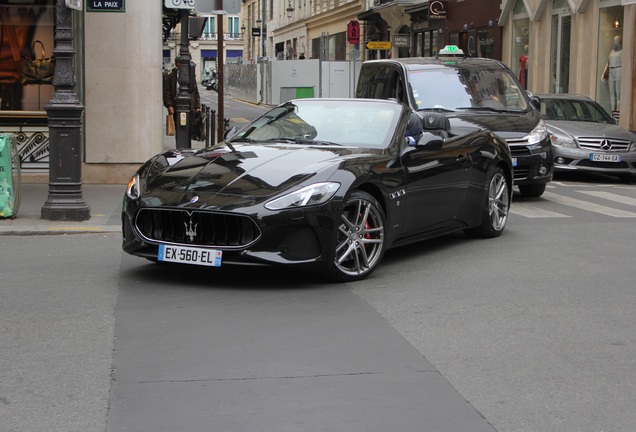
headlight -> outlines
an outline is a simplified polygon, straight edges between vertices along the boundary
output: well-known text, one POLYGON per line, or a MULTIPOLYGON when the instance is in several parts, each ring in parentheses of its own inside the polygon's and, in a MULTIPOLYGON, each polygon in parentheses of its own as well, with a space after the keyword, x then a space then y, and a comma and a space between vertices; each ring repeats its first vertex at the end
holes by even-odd
POLYGON ((139 184, 139 176, 137 173, 136 175, 132 177, 127 186, 126 193, 129 198, 133 200, 138 199, 140 195, 139 184))
POLYGON ((564 147, 575 148, 577 147, 575 141, 571 138, 567 136, 562 135, 552 134, 550 138, 552 143, 552 144, 562 146, 564 147))
POLYGON ((538 143, 542 141, 547 137, 548 133, 546 124, 544 120, 540 120, 536 127, 525 137, 529 144, 534 144, 538 143))
POLYGON ((311 185, 268 202, 265 207, 270 210, 275 210, 290 209, 307 206, 325 204, 336 193, 340 186, 340 183, 328 182, 323 183, 318 183, 311 185))

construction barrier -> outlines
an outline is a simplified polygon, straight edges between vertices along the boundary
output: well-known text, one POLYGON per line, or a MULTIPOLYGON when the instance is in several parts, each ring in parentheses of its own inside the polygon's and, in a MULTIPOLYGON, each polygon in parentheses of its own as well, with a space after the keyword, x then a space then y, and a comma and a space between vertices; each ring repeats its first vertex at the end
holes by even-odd
POLYGON ((20 194, 21 182, 20 165, 18 157, 17 146, 13 135, 9 134, 0 134, 0 218, 14 218, 18 211, 20 203, 20 194))

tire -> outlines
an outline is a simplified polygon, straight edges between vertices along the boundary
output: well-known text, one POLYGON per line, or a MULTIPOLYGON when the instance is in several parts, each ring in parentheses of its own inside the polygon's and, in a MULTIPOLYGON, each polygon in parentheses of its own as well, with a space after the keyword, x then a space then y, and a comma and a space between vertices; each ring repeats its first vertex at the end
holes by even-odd
POLYGON ((385 215, 377 200, 367 193, 360 191, 354 191, 346 201, 343 206, 333 245, 334 249, 334 256, 329 272, 332 279, 342 282, 360 280, 365 278, 372 273, 382 259, 385 249, 385 215))
POLYGON ((510 187, 501 168, 496 168, 489 177, 486 201, 482 215, 481 225, 465 231, 470 235, 483 238, 492 238, 500 236, 503 232, 507 222, 510 205, 510 187))
POLYGON ((519 185, 519 190, 522 196, 529 197, 540 197, 545 191, 546 187, 546 183, 542 183, 540 184, 519 185))

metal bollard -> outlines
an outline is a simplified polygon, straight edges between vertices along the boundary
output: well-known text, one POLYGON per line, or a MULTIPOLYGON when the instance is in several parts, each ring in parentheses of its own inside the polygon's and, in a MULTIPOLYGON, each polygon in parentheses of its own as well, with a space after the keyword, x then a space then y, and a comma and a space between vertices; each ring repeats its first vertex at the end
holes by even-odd
POLYGON ((210 108, 209 106, 205 106, 205 132, 206 130, 205 137, 205 146, 208 147, 210 146, 210 108))
POLYGON ((211 141, 212 145, 216 144, 217 143, 216 138, 216 132, 215 134, 216 128, 216 112, 215 110, 211 110, 210 122, 210 126, 211 134, 212 134, 211 141))
POLYGON ((224 117, 224 130, 226 133, 229 129, 229 127, 230 119, 226 117, 225 119, 224 117))

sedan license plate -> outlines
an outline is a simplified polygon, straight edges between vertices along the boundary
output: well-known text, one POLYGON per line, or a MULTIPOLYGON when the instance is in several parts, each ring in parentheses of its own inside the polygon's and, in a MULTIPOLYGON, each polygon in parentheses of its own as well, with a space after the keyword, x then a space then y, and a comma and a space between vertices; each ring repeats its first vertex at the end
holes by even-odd
POLYGON ((160 245, 158 253, 158 261, 184 263, 198 265, 220 267, 222 259, 222 251, 202 248, 178 246, 166 245, 160 245))
POLYGON ((590 156, 590 161, 597 162, 621 162, 622 159, 620 154, 603 154, 591 153, 590 156))

